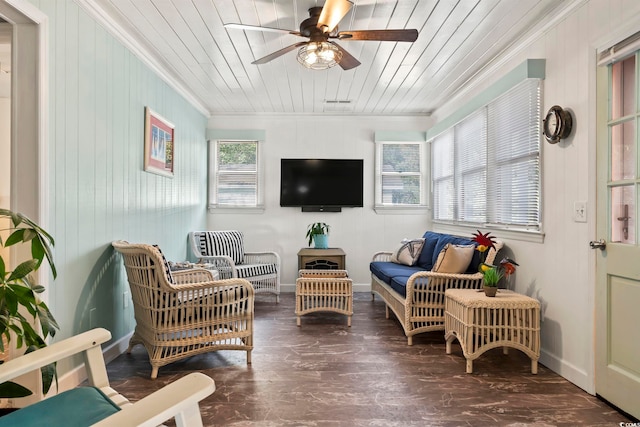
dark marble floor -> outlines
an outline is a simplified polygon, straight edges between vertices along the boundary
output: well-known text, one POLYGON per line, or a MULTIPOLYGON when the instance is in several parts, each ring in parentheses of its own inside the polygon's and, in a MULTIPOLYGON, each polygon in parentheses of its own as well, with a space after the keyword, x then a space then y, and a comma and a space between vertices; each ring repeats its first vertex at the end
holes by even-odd
POLYGON ((378 298, 372 303, 369 293, 356 294, 352 327, 347 327, 347 317, 331 313, 312 314, 302 317, 302 327, 296 327, 293 294, 283 294, 278 305, 272 296, 259 295, 256 304, 254 349, 251 366, 247 366, 244 352, 223 351, 197 356, 160 368, 158 379, 149 380, 151 370, 144 347, 138 345, 131 355, 122 355, 108 365, 113 387, 132 400, 137 400, 191 371, 201 371, 215 379, 217 391, 200 404, 206 426, 550 426, 616 426, 629 420, 595 397, 588 394, 543 366, 537 375, 530 374, 530 360, 518 350, 511 350, 507 356, 499 349, 489 351, 475 361, 473 374, 465 374, 465 360, 458 344, 454 342, 452 355, 445 355, 445 344, 442 331, 415 336, 413 346, 408 346, 400 325, 395 318, 385 319, 384 303, 378 298))

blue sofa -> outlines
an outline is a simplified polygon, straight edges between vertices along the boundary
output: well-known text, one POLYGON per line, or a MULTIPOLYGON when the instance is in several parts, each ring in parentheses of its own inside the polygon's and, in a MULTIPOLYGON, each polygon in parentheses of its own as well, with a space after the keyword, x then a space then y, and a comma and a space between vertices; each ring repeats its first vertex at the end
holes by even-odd
MULTIPOLYGON (((474 241, 468 238, 427 231, 423 236, 425 242, 416 264, 411 266, 391 262, 393 252, 379 252, 374 254, 370 267, 372 282, 372 298, 377 294, 386 302, 386 315, 389 319, 389 308, 393 311, 400 322, 408 339, 408 344, 412 346, 412 337, 419 333, 437 330, 444 330, 444 293, 449 288, 482 288, 482 274, 477 271, 481 260, 476 250, 465 273, 445 273, 432 271, 440 253, 448 243, 455 245, 475 245, 474 241)), ((502 242, 497 241, 495 247, 488 251, 485 262, 491 264, 494 260, 497 252, 502 246, 502 242)))

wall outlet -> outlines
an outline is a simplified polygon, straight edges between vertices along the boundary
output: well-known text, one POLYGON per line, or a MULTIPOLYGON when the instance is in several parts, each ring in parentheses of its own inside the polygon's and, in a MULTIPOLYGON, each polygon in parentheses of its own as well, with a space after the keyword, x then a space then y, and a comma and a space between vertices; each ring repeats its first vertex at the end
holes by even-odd
POLYGON ((130 292, 126 291, 124 292, 123 293, 123 308, 128 308, 129 304, 129 293, 130 292))
POLYGON ((577 222, 587 222, 587 206, 586 202, 574 202, 574 221, 577 222))

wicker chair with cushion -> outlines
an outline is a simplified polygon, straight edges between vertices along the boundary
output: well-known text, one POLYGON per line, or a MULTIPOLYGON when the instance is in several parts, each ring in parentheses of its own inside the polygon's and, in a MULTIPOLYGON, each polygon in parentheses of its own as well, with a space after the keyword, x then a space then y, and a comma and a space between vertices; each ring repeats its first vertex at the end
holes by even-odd
POLYGON ((280 256, 274 251, 258 252, 245 252, 243 233, 239 231, 196 231, 189 234, 190 245, 193 256, 201 262, 214 264, 219 272, 221 278, 244 278, 253 284, 256 293, 266 292, 275 294, 277 303, 279 301, 280 287, 280 256))
POLYGON ((134 334, 130 340, 128 352, 137 344, 143 344, 147 350, 152 368, 151 378, 156 378, 160 366, 201 353, 220 350, 240 350, 247 352, 247 364, 251 364, 251 352, 253 348, 254 287, 246 279, 213 280, 213 272, 203 269, 194 269, 172 272, 158 247, 145 244, 132 244, 122 241, 116 241, 111 244, 123 257, 133 300, 136 323, 134 334))
POLYGON ((0 383, 12 380, 24 374, 38 369, 51 363, 77 355, 82 355, 88 378, 88 385, 64 391, 46 399, 0 417, 0 427, 59 426, 138 426, 153 427, 174 417, 177 427, 202 427, 203 425, 198 403, 215 391, 215 384, 212 379, 202 373, 192 373, 167 385, 146 397, 132 404, 110 386, 101 346, 111 338, 110 332, 104 329, 94 329, 66 339, 11 360, 0 365, 0 383))

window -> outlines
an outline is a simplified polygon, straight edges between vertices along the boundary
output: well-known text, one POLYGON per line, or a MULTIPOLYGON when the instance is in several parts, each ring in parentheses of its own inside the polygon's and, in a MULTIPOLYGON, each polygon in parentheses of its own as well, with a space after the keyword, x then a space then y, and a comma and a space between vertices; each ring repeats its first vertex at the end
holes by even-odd
POLYGON ((640 118, 640 109, 637 105, 636 92, 638 77, 637 55, 633 55, 612 63, 609 67, 609 91, 610 95, 609 116, 607 122, 610 152, 609 179, 607 184, 609 197, 609 207, 610 241, 628 244, 636 244, 636 228, 637 196, 640 186, 640 182, 637 165, 638 147, 637 123, 640 118))
POLYGON ((425 156, 425 142, 376 142, 376 208, 423 208, 426 204, 426 190, 427 174, 425 170, 426 161, 425 156))
POLYGON ((210 143, 209 203, 209 208, 256 208, 262 205, 261 197, 259 161, 259 141, 230 141, 218 140, 210 143))
POLYGON ((491 226, 527 230, 540 230, 540 79, 528 79, 469 115, 431 140, 433 197, 433 220, 438 221, 459 224, 491 226))

